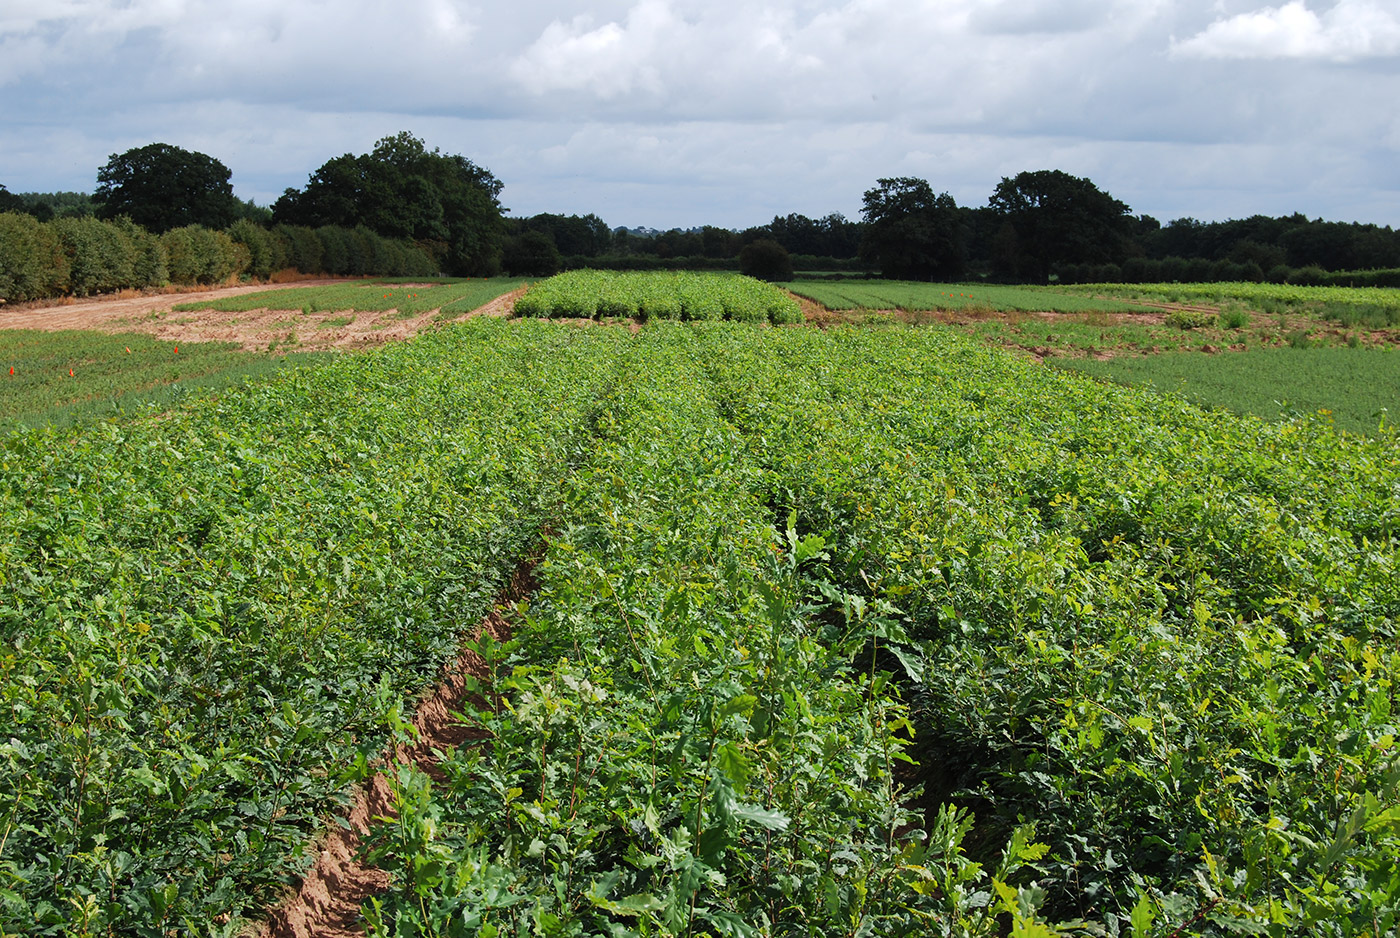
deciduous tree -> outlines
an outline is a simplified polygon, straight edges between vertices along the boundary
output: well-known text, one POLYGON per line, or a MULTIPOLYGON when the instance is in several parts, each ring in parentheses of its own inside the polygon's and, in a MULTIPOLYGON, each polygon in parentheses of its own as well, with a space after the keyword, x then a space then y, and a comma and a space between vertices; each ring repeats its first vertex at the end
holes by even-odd
POLYGON ((876 187, 863 194, 863 215, 866 225, 860 255, 878 264, 885 277, 897 279, 956 279, 964 273, 966 257, 965 235, 955 200, 947 193, 935 194, 927 181, 910 177, 880 178, 876 187))
POLYGON ((479 275, 495 271, 500 261, 501 211, 498 198, 502 185, 490 172, 462 156, 427 150, 423 141, 406 132, 380 139, 371 153, 357 156, 348 154, 330 160, 312 174, 304 190, 289 189, 273 206, 274 219, 281 223, 312 227, 332 225, 350 228, 362 224, 382 236, 411 239, 430 245, 445 271, 458 275, 479 275))
POLYGON ((232 191, 230 170, 214 157, 162 143, 154 143, 113 156, 97 173, 98 185, 93 197, 102 218, 128 217, 139 225, 157 234, 192 224, 218 229, 228 226, 237 215, 239 204, 232 191))
POLYGON ((1129 206, 1097 188, 1091 181, 1056 170, 1019 173, 1015 178, 1003 178, 989 200, 991 209, 1013 230, 1015 250, 1010 255, 996 258, 1000 272, 1028 281, 1045 282, 1054 264, 1121 263, 1125 258, 1133 222, 1129 206))

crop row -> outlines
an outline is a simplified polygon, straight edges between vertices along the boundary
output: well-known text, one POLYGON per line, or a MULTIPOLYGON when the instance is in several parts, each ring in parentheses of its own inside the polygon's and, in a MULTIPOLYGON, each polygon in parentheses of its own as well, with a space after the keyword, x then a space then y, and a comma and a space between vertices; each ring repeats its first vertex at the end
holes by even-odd
POLYGON ((831 310, 903 310, 916 311, 976 309, 1009 312, 1049 311, 1060 312, 1119 311, 1136 309, 1126 302, 1070 294, 1041 287, 1021 286, 948 284, 916 282, 849 280, 832 282, 800 281, 790 285, 793 292, 820 303, 831 310))
POLYGON ((0 453, 0 628, 15 650, 1 660, 0 884, 5 930, 67 932, 236 931, 291 866, 316 819, 398 724, 402 694, 433 671, 527 547, 543 536, 538 585, 507 644, 480 643, 501 707, 467 710, 491 744, 457 749, 434 782, 408 768, 395 779, 401 817, 381 829, 372 851, 395 882, 365 910, 377 934, 1000 934, 1040 918, 1083 921, 1100 932, 1393 934, 1400 905, 1400 767, 1395 749, 1400 461, 1393 441, 1341 438, 1319 423, 1269 424, 1037 367, 940 330, 760 330, 722 323, 656 324, 638 333, 481 321, 148 420, 11 436, 0 453))
MULTIPOLYGON (((1006 908, 1025 912, 1018 889, 1004 885, 1036 851, 1022 830, 1004 861, 976 870, 962 853, 963 818, 949 809, 928 843, 897 779, 908 737, 907 708, 890 689, 881 650, 892 628, 881 607, 832 586, 822 536, 798 536, 787 518, 774 518, 766 476, 706 376, 712 345, 689 330, 658 328, 629 341, 626 365, 594 414, 595 448, 566 484, 544 558, 534 570, 540 586, 509 645, 480 647, 509 706, 471 712, 492 744, 459 749, 444 766, 445 784, 406 770, 396 780, 400 820, 384 827, 372 857, 400 875, 390 893, 372 900, 367 911, 372 934, 734 935, 915 934, 944 926, 993 935, 1006 908), (1011 898, 984 902, 996 879, 1011 898)), ((760 333, 730 330, 722 334, 743 345, 760 333)))
POLYGON ((1393 934, 1400 909, 1400 763, 1397 759, 1396 639, 1400 608, 1400 458, 1393 441, 1342 440, 1318 422, 1276 424, 1201 411, 1181 400, 1070 378, 936 332, 775 334, 761 347, 721 335, 705 358, 718 364, 733 421, 750 437, 754 459, 769 469, 778 509, 796 511, 799 531, 822 534, 845 583, 867 583, 870 599, 896 606, 922 665, 906 675, 927 804, 955 802, 976 812, 979 842, 998 844, 1025 818, 1050 849, 1037 864, 1048 916, 1122 925, 1156 919, 1161 933, 1228 933, 1270 927, 1283 934, 1393 934))
POLYGON ((1217 302, 1236 300, 1258 305, 1271 302, 1298 306, 1338 304, 1389 309, 1400 308, 1400 291, 1385 287, 1354 287, 1242 282, 1225 283, 1144 283, 1127 286, 1120 284, 1082 284, 1062 289, 1082 294, 1112 293, 1121 295, 1126 293, 1176 301, 1217 302))
POLYGON ((515 304, 516 315, 549 318, 605 318, 616 317, 652 320, 771 322, 776 324, 802 322, 799 305, 781 290, 752 278, 734 275, 683 272, 621 273, 591 270, 566 272, 533 285, 515 304))
POLYGON ((1400 465, 1393 443, 1345 440, 1317 423, 1267 424, 1047 371, 938 331, 755 332, 707 326, 648 330, 629 344, 624 375, 595 415, 597 449, 569 483, 518 644, 486 649, 510 708, 476 713, 493 747, 457 753, 444 791, 406 773, 398 788, 407 820, 384 833, 376 856, 402 878, 368 913, 377 934, 443 929, 633 934, 1000 933, 1008 915, 1077 921, 1107 932, 1390 934, 1400 909, 1400 770, 1395 749, 1400 465), (892 771, 906 752, 918 769, 892 771))
POLYGON ((523 328, 489 333, 462 331, 310 368, 149 419, 96 423, 72 432, 26 431, 0 440, 0 776, 0 926, 4 934, 237 932, 240 916, 268 902, 300 863, 303 845, 387 732, 386 716, 436 672, 533 540, 593 395, 602 356, 588 343, 523 328))

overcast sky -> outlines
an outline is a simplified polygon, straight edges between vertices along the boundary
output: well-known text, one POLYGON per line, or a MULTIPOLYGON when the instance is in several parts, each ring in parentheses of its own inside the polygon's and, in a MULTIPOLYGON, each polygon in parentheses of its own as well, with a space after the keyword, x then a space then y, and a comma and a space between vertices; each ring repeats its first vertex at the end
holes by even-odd
POLYGON ((594 2, 461 0, 0 0, 0 181, 12 191, 93 190, 97 170, 113 153, 159 141, 206 153, 231 167, 236 194, 266 205, 334 155, 367 152, 379 138, 404 130, 488 168, 504 183, 503 202, 514 214, 595 212, 612 226, 750 226, 790 212, 860 216, 861 194, 883 176, 919 176, 965 205, 983 205, 1000 178, 1026 170, 1057 169, 1088 178, 1141 214, 1209 220, 1300 211, 1312 217, 1400 226, 1400 0, 1035 0, 619 0, 594 2))

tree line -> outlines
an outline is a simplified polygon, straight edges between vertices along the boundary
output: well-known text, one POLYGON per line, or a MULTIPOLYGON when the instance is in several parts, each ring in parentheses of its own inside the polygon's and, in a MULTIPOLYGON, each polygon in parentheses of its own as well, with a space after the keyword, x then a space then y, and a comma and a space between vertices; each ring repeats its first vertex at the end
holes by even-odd
POLYGON ((1088 179, 1050 169, 1001 179, 984 206, 962 206, 922 178, 884 177, 863 194, 859 221, 834 213, 816 219, 793 213, 740 231, 714 226, 664 231, 610 226, 595 214, 508 217, 498 201, 503 184, 489 171, 461 155, 446 154, 405 132, 381 139, 368 154, 335 156, 267 208, 234 197, 230 169, 213 157, 158 142, 114 155, 98 171, 94 193, 12 193, 0 184, 0 296, 12 300, 172 283, 207 283, 242 274, 263 278, 288 267, 308 273, 393 275, 542 275, 570 267, 740 269, 776 280, 800 270, 823 270, 920 280, 992 279, 1011 282, 1262 280, 1341 283, 1336 272, 1387 271, 1344 275, 1351 282, 1400 283, 1400 234, 1388 227, 1330 222, 1299 215, 1210 222, 1183 217, 1164 224, 1132 210, 1088 179))

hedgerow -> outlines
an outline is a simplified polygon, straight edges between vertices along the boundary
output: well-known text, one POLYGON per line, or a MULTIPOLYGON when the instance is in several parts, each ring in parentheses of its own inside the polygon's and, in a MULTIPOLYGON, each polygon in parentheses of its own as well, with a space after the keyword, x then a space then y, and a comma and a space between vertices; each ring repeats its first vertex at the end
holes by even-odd
POLYGON ((67 295, 84 296, 130 288, 220 283, 242 274, 265 279, 288 266, 309 274, 404 276, 432 276, 438 270, 430 252, 418 244, 382 237, 362 227, 352 230, 327 226, 317 230, 281 225, 269 230, 244 219, 223 232, 191 225, 156 236, 125 218, 108 221, 76 216, 42 223, 26 213, 0 213, 0 298, 10 302, 32 301, 67 295))

